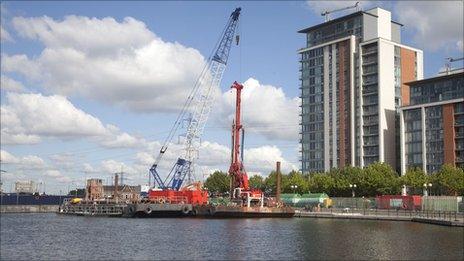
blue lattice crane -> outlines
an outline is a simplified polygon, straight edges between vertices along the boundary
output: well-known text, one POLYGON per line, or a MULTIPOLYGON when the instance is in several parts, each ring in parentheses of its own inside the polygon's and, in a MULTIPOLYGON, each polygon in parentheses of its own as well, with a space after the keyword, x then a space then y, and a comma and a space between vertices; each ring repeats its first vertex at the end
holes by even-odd
MULTIPOLYGON (((212 107, 214 96, 214 91, 218 89, 225 71, 236 28, 238 24, 241 8, 236 8, 231 14, 225 28, 207 61, 201 73, 189 95, 169 133, 165 140, 155 161, 149 170, 150 174, 155 179, 153 185, 163 189, 180 190, 186 176, 190 184, 194 175, 194 161, 197 155, 200 144, 200 139, 212 107), (157 170, 158 165, 167 150, 169 145, 182 123, 187 123, 187 128, 186 133, 182 135, 183 154, 178 159, 165 179, 161 178, 157 170)), ((237 46, 239 42, 239 37, 237 34, 236 39, 237 46)))

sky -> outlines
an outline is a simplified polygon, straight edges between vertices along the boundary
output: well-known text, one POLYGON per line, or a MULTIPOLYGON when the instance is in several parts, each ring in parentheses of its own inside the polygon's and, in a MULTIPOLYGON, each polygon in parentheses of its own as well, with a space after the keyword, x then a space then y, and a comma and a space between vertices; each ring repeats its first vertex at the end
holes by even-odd
MULTIPOLYGON (((281 161, 284 172, 299 168, 298 135, 298 105, 299 67, 297 50, 305 46, 305 36, 296 31, 323 22, 322 11, 346 6, 355 1, 288 1, 254 2, 250 1, 128 2, 45 2, 1 1, 1 163, 3 190, 11 191, 16 180, 31 180, 42 184, 41 189, 49 193, 60 193, 76 187, 82 187, 86 178, 100 178, 109 183, 114 172, 124 171, 127 184, 146 184, 148 179, 148 171, 199 73, 220 35, 231 12, 237 7, 243 8, 237 32, 240 36, 240 44, 232 47, 228 64, 202 139, 196 170, 196 179, 203 180, 214 170, 227 171, 230 160, 230 128, 234 111, 234 93, 229 90, 234 80, 244 83, 243 102, 243 119, 246 132, 245 145, 245 166, 250 175, 257 174, 266 176, 274 169, 276 161, 281 161)), ((432 77, 444 68, 446 57, 463 57, 463 1, 401 1, 371 2, 365 1, 360 4, 364 10, 379 6, 392 12, 393 19, 403 24, 402 43, 424 50, 424 77, 432 77)), ((175 138, 161 164, 159 169, 164 177, 182 150, 175 138)), ((332 18, 349 13, 349 11, 335 13, 332 18)), ((462 63, 452 65, 462 67, 462 63)))

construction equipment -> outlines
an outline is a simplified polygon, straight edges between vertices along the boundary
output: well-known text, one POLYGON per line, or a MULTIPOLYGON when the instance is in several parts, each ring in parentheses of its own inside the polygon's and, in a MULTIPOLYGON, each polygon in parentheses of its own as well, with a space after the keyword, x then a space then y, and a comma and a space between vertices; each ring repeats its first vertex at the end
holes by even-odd
POLYGON ((446 59, 447 61, 445 64, 445 73, 449 75, 452 70, 451 63, 453 62, 460 61, 464 60, 464 57, 458 58, 447 57, 446 59))
POLYGON ((255 201, 259 202, 262 207, 264 202, 263 193, 259 190, 250 190, 249 186, 248 177, 243 165, 244 147, 244 130, 241 121, 241 90, 243 89, 243 85, 235 81, 231 87, 231 88, 236 89, 236 108, 235 119, 232 125, 232 139, 231 162, 229 170, 229 174, 231 177, 231 200, 242 205, 249 207, 251 202, 255 201), (240 140, 240 133, 242 133, 242 136, 240 140))
POLYGON ((325 11, 321 13, 322 14, 320 15, 325 17, 325 22, 331 21, 330 20, 330 14, 333 13, 337 12, 354 8, 356 8, 356 12, 357 11, 361 10, 359 6, 360 2, 356 2, 355 5, 345 7, 328 11, 329 10, 325 10, 325 11))
MULTIPOLYGON (((212 53, 209 57, 201 73, 189 95, 169 133, 165 140, 155 161, 149 170, 150 176, 154 178, 153 185, 162 190, 168 190, 179 191, 183 185, 185 179, 187 176, 187 184, 191 183, 194 176, 194 162, 197 156, 201 137, 212 106, 214 95, 214 91, 218 89, 227 65, 229 54, 240 14, 241 8, 236 8, 232 13, 222 34, 212 53), (180 142, 184 149, 164 181, 159 174, 157 168, 167 149, 182 123, 187 124, 186 133, 180 136, 180 142)), ((239 38, 236 37, 237 45, 239 38)))

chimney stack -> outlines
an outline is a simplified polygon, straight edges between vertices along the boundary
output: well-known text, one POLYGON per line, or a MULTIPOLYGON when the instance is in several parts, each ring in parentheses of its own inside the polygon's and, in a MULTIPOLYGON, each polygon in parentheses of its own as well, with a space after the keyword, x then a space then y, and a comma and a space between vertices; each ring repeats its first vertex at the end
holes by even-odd
POLYGON ((281 162, 279 161, 277 162, 276 163, 276 201, 279 202, 280 202, 281 186, 281 162))

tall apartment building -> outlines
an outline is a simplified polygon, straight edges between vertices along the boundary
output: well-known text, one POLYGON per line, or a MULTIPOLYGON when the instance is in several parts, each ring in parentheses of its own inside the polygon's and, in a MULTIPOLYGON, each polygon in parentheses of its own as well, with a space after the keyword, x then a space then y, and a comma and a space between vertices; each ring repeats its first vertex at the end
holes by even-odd
POLYGON ((301 67, 301 137, 301 168, 303 172, 327 171, 334 167, 353 166, 365 166, 376 161, 387 162, 396 168, 396 162, 399 157, 399 143, 394 142, 399 135, 399 117, 397 111, 399 106, 410 101, 401 99, 403 92, 407 91, 407 87, 404 83, 423 78, 423 56, 422 51, 401 44, 401 24, 391 20, 391 12, 379 8, 366 11, 361 11, 304 29, 298 32, 306 34, 307 44, 305 48, 299 50, 301 67))
POLYGON ((408 83, 410 95, 409 96, 409 104, 401 108, 400 112, 401 134, 401 173, 404 174, 408 168, 420 167, 427 173, 432 173, 440 170, 443 164, 450 164, 456 166, 464 167, 464 72, 440 76, 408 83))

